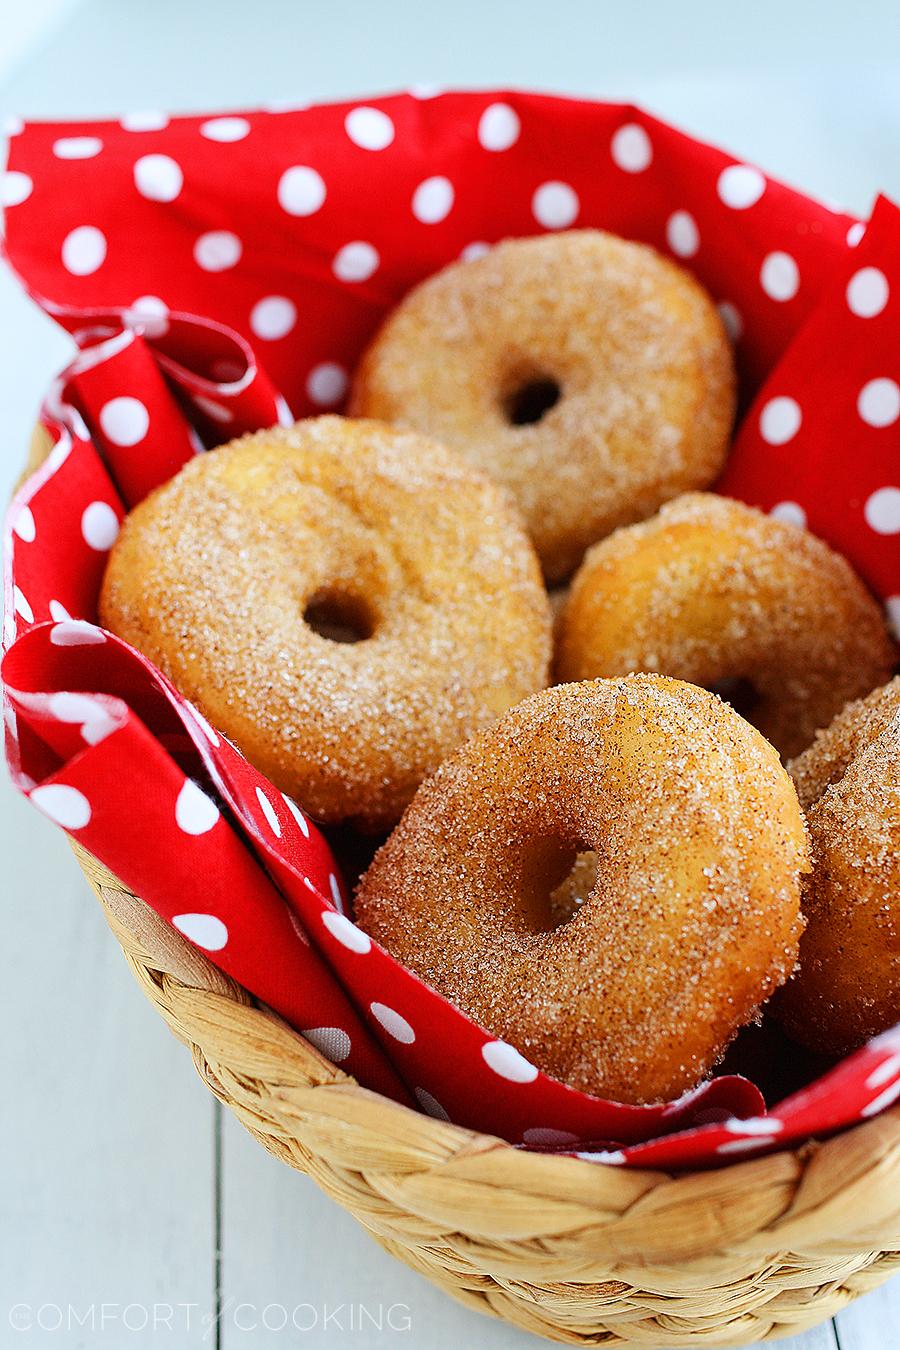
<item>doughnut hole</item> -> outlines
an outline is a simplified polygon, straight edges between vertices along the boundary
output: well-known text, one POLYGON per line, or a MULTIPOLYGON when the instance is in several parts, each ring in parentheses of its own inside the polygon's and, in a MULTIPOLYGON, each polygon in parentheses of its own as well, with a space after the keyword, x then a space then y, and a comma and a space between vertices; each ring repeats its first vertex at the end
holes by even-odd
POLYGON ((537 371, 519 373, 507 380, 501 398, 501 405, 507 422, 514 427, 528 426, 540 423, 548 412, 557 405, 562 395, 562 387, 554 377, 537 371))
POLYGON ((378 617, 367 599, 350 591, 336 588, 322 588, 313 595, 304 608, 303 619, 307 626, 320 637, 335 643, 352 644, 368 640, 374 635, 378 621, 378 617))
POLYGON ((568 841, 551 836, 540 839, 525 853, 518 885, 532 929, 536 933, 553 931, 567 924, 593 892, 597 883, 597 855, 582 841, 568 841))
POLYGON ((548 899, 553 928, 559 928, 569 921, 589 898, 597 886, 598 877, 597 854, 592 851, 577 851, 568 872, 554 889, 550 893, 548 899))

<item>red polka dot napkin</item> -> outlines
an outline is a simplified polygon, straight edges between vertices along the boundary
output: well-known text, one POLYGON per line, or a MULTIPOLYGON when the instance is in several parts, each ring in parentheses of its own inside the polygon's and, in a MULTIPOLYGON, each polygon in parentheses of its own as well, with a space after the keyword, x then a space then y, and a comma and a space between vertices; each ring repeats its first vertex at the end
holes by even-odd
POLYGON ((722 488, 815 531, 843 550, 898 619, 900 588, 900 211, 880 200, 869 225, 819 204, 631 107, 512 93, 452 93, 206 117, 127 116, 118 122, 27 125, 13 136, 2 186, 8 260, 36 301, 72 334, 78 352, 48 393, 41 414, 55 449, 13 500, 4 536, 6 753, 13 779, 39 808, 103 861, 185 937, 366 1086, 431 1113, 532 1147, 575 1150, 608 1163, 694 1168, 830 1132, 881 1110, 900 1095, 900 1032, 891 1032, 773 1106, 748 1079, 728 1073, 672 1104, 639 1109, 597 1100, 548 1079, 514 1048, 494 1039, 408 974, 351 921, 336 859, 302 806, 275 790, 142 656, 97 626, 96 600, 106 558, 125 511, 194 454, 243 432, 341 405, 353 365, 381 319, 412 284, 458 256, 474 256, 500 237, 594 225, 649 242, 693 269, 714 295, 738 351, 745 414, 722 488))

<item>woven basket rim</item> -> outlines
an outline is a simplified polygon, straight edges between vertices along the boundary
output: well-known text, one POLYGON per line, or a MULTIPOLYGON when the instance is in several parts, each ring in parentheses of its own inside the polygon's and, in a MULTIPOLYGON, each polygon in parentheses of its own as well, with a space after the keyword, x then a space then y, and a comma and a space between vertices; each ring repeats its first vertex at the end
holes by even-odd
POLYGON ((591 1163, 571 1156, 536 1153, 431 1117, 362 1087, 272 1012, 258 1005, 72 840, 77 858, 138 981, 172 1030, 192 1051, 195 1067, 215 1095, 280 1161, 306 1172, 388 1251, 468 1305, 550 1339, 580 1345, 676 1345, 734 1345, 792 1334, 832 1314, 900 1268, 900 1106, 826 1140, 704 1171, 669 1173, 591 1163))
MULTIPOLYGON (((230 1045, 236 1036, 257 1043, 264 1038, 282 1066, 272 1092, 287 1098, 295 1086, 328 1089, 334 1099, 333 1107, 343 1120, 353 1116, 354 1102, 365 1102, 367 1115, 387 1145, 394 1139, 404 1150, 414 1145, 430 1156, 431 1166, 490 1156, 502 1174, 497 1184, 528 1190, 532 1173, 552 1188, 554 1171, 558 1171, 568 1193, 572 1186, 572 1169, 579 1169, 578 1185, 587 1186, 590 1207, 603 1202, 605 1191, 620 1199, 623 1190, 636 1194, 668 1183, 678 1191, 678 1207, 738 1189, 742 1194, 792 1188, 815 1157, 818 1171, 835 1172, 846 1185, 860 1180, 867 1169, 860 1165, 868 1156, 873 1170, 887 1157, 892 1168, 900 1169, 900 1104, 823 1140, 811 1140, 757 1157, 737 1158, 712 1168, 676 1170, 610 1166, 562 1154, 526 1150, 494 1136, 430 1116, 360 1085, 356 1079, 329 1061, 311 1043, 199 954, 181 935, 167 926, 132 891, 74 840, 69 840, 80 866, 103 904, 107 919, 130 962, 161 983, 165 998, 153 1000, 179 1036, 213 1063, 221 1060, 221 1052, 210 1055, 208 1043, 223 1026, 230 1045), (121 901, 144 909, 154 931, 167 930, 163 953, 147 952, 147 932, 135 932, 132 907, 123 919, 121 901), (168 1007, 176 993, 187 997, 204 1029, 173 1018, 168 1007), (188 970, 201 971, 197 982, 185 983, 170 957, 176 951, 188 970), (202 987, 199 980, 212 978, 216 988, 202 987)), ((808 1209, 829 1196, 810 1194, 808 1209)), ((758 1224, 756 1231, 771 1232, 771 1223, 758 1224)), ((216 1093, 231 1105, 228 1092, 216 1093)), ((900 1210, 899 1192, 894 1209, 900 1210)))

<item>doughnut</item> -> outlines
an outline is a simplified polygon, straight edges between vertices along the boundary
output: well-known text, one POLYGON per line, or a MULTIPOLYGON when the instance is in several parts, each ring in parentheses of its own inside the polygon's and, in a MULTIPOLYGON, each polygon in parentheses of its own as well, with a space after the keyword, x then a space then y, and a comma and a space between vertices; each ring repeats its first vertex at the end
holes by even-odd
POLYGON ((549 581, 558 580, 573 572, 587 547, 619 526, 650 516, 666 499, 713 482, 723 465, 734 416, 735 380, 731 347, 710 296, 689 274, 648 247, 594 229, 505 241, 476 260, 454 263, 415 288, 389 317, 364 356, 354 381, 350 407, 355 413, 409 426, 454 448, 511 490, 522 511, 549 581))
POLYGON ((800 879, 808 867, 806 831, 792 782, 766 740, 716 695, 665 677, 635 675, 549 688, 521 702, 492 727, 458 749, 423 785, 364 875, 356 894, 356 921, 410 970, 553 1078, 601 1097, 636 1104, 669 1100, 692 1086, 714 1065, 729 1040, 794 968, 800 931, 800 879), (550 900, 578 855, 596 854, 596 880, 586 899, 561 923, 550 900))
POLYGON ((457 744, 497 719, 508 707, 547 683, 550 618, 538 562, 517 513, 501 489, 457 456, 421 436, 381 425, 327 416, 252 434, 194 459, 130 513, 109 558, 100 599, 101 622, 148 656, 263 773, 325 824, 348 821, 373 832, 395 824, 419 783, 457 744))
POLYGON ((866 693, 890 677, 897 657, 879 606, 845 560, 811 533, 714 494, 694 493, 666 505, 654 519, 620 530, 591 549, 577 574, 557 624, 556 674, 562 682, 644 671, 657 671, 721 692, 787 757, 798 754, 849 700, 866 693))
POLYGON ((800 757, 788 765, 807 815, 813 850, 813 873, 805 880, 802 904, 808 924, 800 944, 799 969, 772 1005, 791 1037, 817 1053, 844 1054, 900 1021, 900 677, 891 682, 862 700, 849 704, 800 757))

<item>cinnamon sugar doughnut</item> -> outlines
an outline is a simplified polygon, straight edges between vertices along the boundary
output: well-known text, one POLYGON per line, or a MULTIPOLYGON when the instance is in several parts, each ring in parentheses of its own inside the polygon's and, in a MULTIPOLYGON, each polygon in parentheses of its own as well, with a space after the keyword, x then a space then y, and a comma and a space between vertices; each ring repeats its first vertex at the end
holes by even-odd
POLYGON ((796 755, 850 698, 858 697, 890 677, 897 657, 879 606, 844 559, 811 533, 722 496, 690 493, 664 507, 654 519, 623 529, 591 549, 575 579, 557 625, 556 669, 559 680, 578 680, 642 671, 659 671, 724 693, 785 756, 796 755))
POLYGON ((868 1038, 900 1022, 900 677, 890 684, 847 706, 804 754, 788 766, 809 821, 815 865, 804 886, 803 909, 808 925, 801 942, 798 971, 772 1006, 793 1038, 819 1052, 842 1054, 854 1049, 868 1038))
POLYGON ((557 580, 573 571, 588 546, 620 525, 644 518, 680 491, 709 484, 721 470, 733 421, 735 390, 732 352, 718 314, 708 294, 688 273, 649 248, 593 229, 503 242, 478 260, 454 263, 413 290, 388 319, 364 357, 354 382, 351 410, 408 426, 451 445, 510 489, 523 512, 548 579, 557 580))
POLYGON ((196 458, 130 513, 110 557, 99 604, 102 623, 148 655, 271 780, 326 823, 352 819, 372 830, 396 821, 420 781, 457 745, 546 681, 550 642, 548 605, 535 555, 517 516, 500 489, 456 456, 420 436, 369 422, 324 417, 251 435, 196 458))
POLYGON ((423 785, 359 885, 356 920, 411 970, 547 1073, 579 1089, 632 1104, 669 1099, 695 1084, 795 964, 799 931, 800 874, 808 869, 806 832, 793 784, 765 739, 714 694, 660 676, 639 676, 561 686, 538 693, 511 710, 492 728, 460 748, 423 785), (578 853, 590 850, 597 856, 597 883, 570 921, 556 927, 550 897, 578 853))

